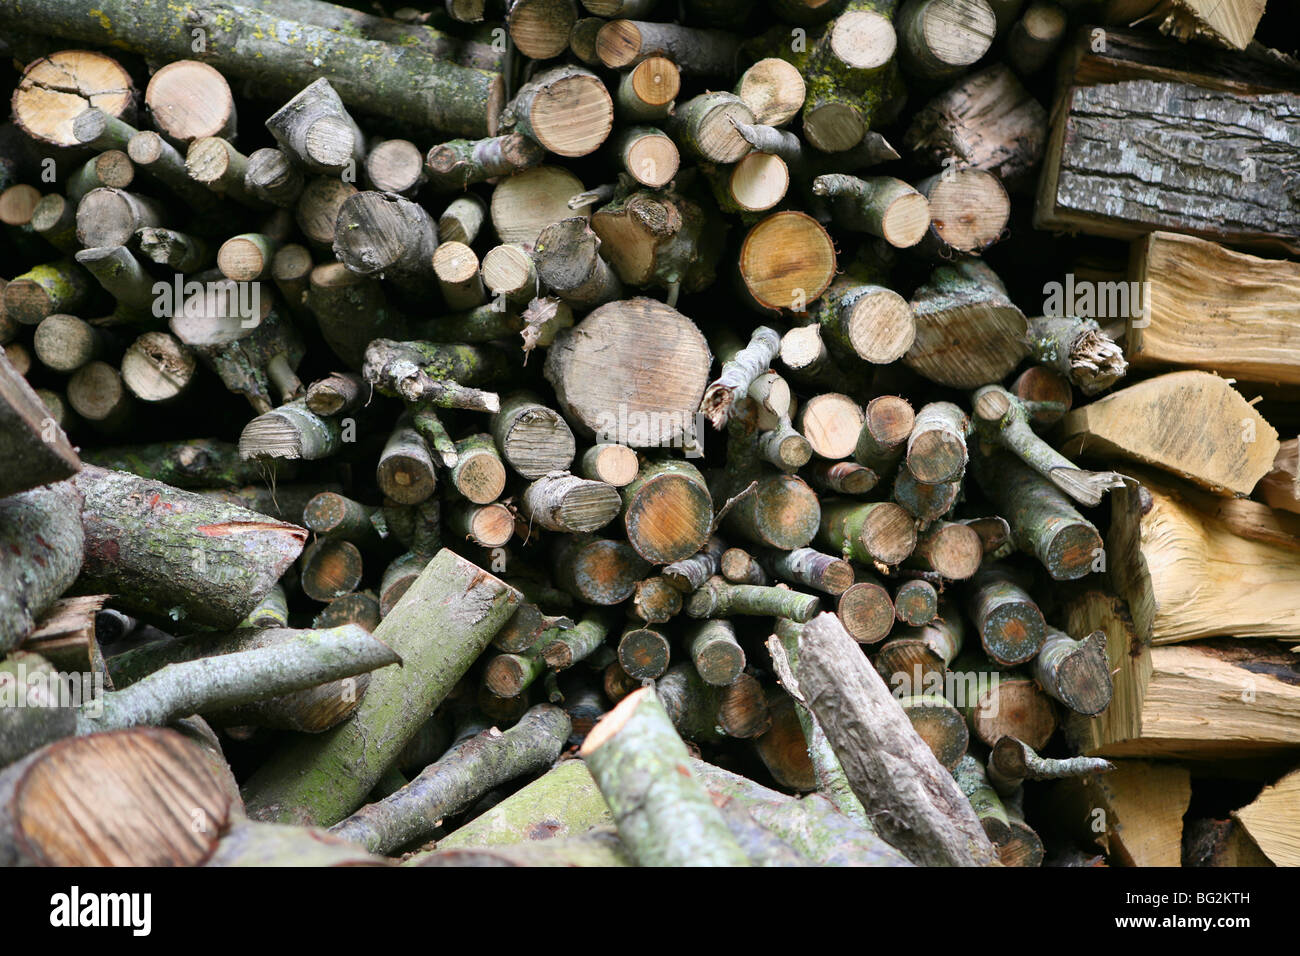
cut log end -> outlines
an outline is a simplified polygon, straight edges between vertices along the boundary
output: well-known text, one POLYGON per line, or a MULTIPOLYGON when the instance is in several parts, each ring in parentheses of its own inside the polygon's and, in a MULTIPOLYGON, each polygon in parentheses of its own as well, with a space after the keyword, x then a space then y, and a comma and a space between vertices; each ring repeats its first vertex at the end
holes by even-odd
POLYGON ((740 253, 740 273, 750 294, 760 305, 770 309, 789 309, 802 312, 829 287, 837 269, 834 245, 824 226, 803 212, 784 211, 771 215, 752 228, 743 242, 740 253))
POLYGON ((852 584, 840 595, 836 612, 847 632, 860 644, 874 644, 884 639, 892 628, 895 617, 894 605, 886 589, 875 582, 866 581, 852 584))
POLYGON ((39 751, 25 762, 6 802, 24 854, 31 863, 60 866, 152 866, 199 865, 210 855, 232 812, 231 796, 215 777, 200 747, 171 730, 141 728, 66 739, 39 751), (97 781, 92 800, 84 784, 87 780, 97 781))

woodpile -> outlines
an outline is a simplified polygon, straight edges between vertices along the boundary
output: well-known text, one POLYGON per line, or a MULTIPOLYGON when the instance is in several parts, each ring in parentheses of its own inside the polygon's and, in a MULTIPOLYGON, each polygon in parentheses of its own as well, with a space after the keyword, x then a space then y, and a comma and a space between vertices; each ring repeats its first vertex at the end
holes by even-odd
POLYGON ((1278 50, 1284 22, 1263 0, 685 0, 450 0, 427 9, 340 6, 318 0, 240 0, 219 7, 157 0, 0 0, 4 86, 12 108, 0 144, 0 865, 857 866, 1300 865, 1300 264, 1300 63, 1278 50))

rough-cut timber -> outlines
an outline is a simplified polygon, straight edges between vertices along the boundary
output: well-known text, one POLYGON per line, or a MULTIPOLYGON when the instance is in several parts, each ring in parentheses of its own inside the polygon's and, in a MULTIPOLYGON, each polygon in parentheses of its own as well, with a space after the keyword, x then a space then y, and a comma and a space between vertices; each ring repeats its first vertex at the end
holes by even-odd
POLYGON ((87 550, 79 586, 91 593, 115 593, 122 608, 217 627, 234 627, 256 606, 303 549, 306 530, 190 492, 122 472, 87 466, 73 480, 86 499, 83 520, 87 550))
POLYGON ((654 692, 646 688, 629 695, 589 733, 580 753, 611 809, 622 841, 640 866, 748 866, 748 858, 728 830, 725 820, 689 767, 687 751, 654 692))
POLYGON ((1271 93, 1247 96, 1180 82, 1130 80, 1085 87, 1067 87, 1058 108, 1040 182, 1035 221, 1036 228, 1077 230, 1125 239, 1161 229, 1193 234, 1212 240, 1299 251, 1300 211, 1293 203, 1281 209, 1274 200, 1280 185, 1296 175, 1300 152, 1300 93, 1271 93), (1195 152, 1185 147, 1190 141, 1201 144, 1195 152))
POLYGON ((0 21, 12 26, 39 21, 45 32, 72 40, 127 49, 162 61, 194 57, 192 29, 205 30, 205 48, 200 57, 228 76, 253 81, 265 92, 294 93, 318 78, 327 79, 349 106, 418 127, 430 127, 465 136, 493 135, 504 102, 501 74, 465 67, 414 45, 368 38, 366 20, 387 28, 392 21, 363 17, 362 24, 349 23, 351 11, 320 3, 318 16, 305 20, 286 18, 280 8, 249 5, 216 8, 188 2, 177 4, 156 0, 111 0, 93 10, 53 0, 7 0, 0 8, 0 21), (337 13, 340 23, 314 23, 337 13))
POLYGON ((822 614, 805 626, 799 640, 800 692, 823 727, 855 793, 871 817, 880 835, 920 865, 989 865, 996 855, 970 806, 951 777, 914 730, 905 713, 860 650, 832 614, 822 614))

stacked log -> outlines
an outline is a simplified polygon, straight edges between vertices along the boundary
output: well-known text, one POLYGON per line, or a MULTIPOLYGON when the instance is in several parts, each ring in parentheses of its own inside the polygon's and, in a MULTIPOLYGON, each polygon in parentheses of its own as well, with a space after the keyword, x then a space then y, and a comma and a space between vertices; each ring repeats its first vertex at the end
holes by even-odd
POLYGON ((501 11, 471 0, 392 19, 316 0, 237 0, 232 7, 139 0, 0 0, 7 51, 25 50, 0 148, 0 683, 23 700, 0 699, 0 863, 381 865, 414 850, 420 865, 1038 865, 1100 852, 1111 865, 1295 863, 1300 680, 1284 641, 1300 637, 1297 271, 1300 68, 1251 44, 1262 2, 1104 4, 930 0, 658 5, 621 1, 511 0, 501 11), (1222 762, 1260 786, 1248 799, 1211 808, 1199 789, 1222 762), (192 830, 165 795, 179 788, 212 825, 192 830), (70 676, 99 689, 73 702, 42 695, 70 676), (88 816, 68 794, 83 779, 96 781, 88 816))

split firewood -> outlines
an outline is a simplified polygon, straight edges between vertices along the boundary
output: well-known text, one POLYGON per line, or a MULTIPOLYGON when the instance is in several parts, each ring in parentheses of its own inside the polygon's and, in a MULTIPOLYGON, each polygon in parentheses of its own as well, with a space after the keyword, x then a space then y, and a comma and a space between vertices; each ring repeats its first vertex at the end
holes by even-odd
POLYGON ((1158 644, 1218 635, 1251 636, 1291 636, 1296 624, 1289 606, 1277 602, 1297 569, 1297 553, 1288 541, 1239 535, 1239 527, 1195 505, 1199 499, 1182 495, 1175 487, 1143 474, 1143 485, 1117 493, 1108 549, 1114 556, 1113 575, 1119 592, 1129 603, 1139 635, 1158 644), (1177 549, 1184 556, 1175 575, 1159 560, 1165 549, 1177 549), (1233 613, 1232 625, 1227 627, 1220 613, 1233 613))
POLYGON ((1202 819, 1188 820, 1184 828, 1182 865, 1190 867, 1265 867, 1273 865, 1236 819, 1202 819))
POLYGON ((1124 355, 1137 367, 1171 366, 1200 368, 1251 381, 1296 382, 1300 375, 1285 350, 1277 350, 1279 328, 1288 324, 1291 300, 1285 293, 1300 281, 1296 266, 1288 261, 1263 259, 1194 237, 1156 231, 1134 243, 1134 281, 1147 291, 1142 307, 1120 315, 1128 319, 1124 355), (1192 336, 1187 312, 1193 302, 1208 303, 1219 318, 1213 325, 1200 325, 1192 336))
POLYGON ((1256 493, 1272 508, 1300 514, 1300 439, 1290 439, 1281 443, 1273 464, 1273 468, 1256 486, 1256 493))
POLYGON ((1183 820, 1191 799, 1191 785, 1187 769, 1176 765, 1127 760, 1118 762, 1113 771, 1105 774, 1061 781, 1055 784, 1051 794, 1053 807, 1068 831, 1104 852, 1109 859, 1126 866, 1180 866, 1183 820))
POLYGON ((1292 772, 1264 789, 1252 803, 1234 812, 1233 817, 1265 856, 1277 866, 1295 866, 1298 859, 1294 846, 1294 816, 1300 790, 1300 775, 1292 772))
POLYGON ((1279 448, 1276 430, 1223 378, 1201 371, 1174 372, 1135 384, 1070 413, 1063 422, 1066 454, 1081 449, 1092 455, 1102 452, 1161 468, 1220 494, 1249 495, 1258 481, 1270 471, 1279 448), (1194 436, 1184 431, 1192 426, 1183 410, 1197 408, 1194 436))

